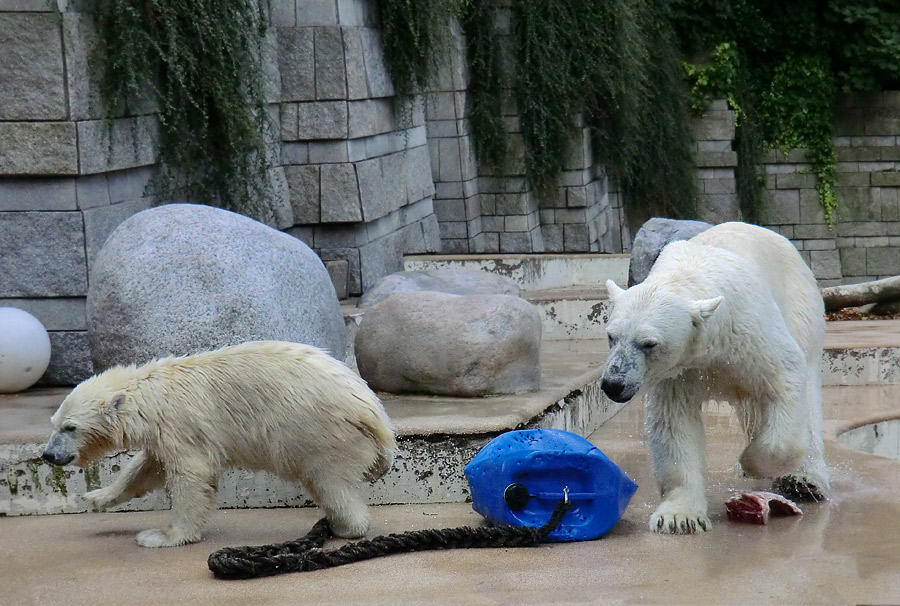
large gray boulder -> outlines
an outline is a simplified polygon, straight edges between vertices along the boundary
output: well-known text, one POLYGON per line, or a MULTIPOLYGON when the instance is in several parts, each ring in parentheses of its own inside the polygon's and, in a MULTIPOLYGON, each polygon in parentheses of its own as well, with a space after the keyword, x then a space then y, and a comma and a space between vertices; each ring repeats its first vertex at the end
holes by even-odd
POLYGON ((424 271, 403 271, 385 276, 377 281, 359 300, 358 307, 368 308, 386 299, 392 295, 403 292, 433 291, 459 295, 502 294, 516 296, 520 296, 520 289, 517 283, 508 277, 477 270, 458 268, 446 268, 424 271))
POLYGON ((345 326, 332 282, 320 258, 300 240, 241 215, 212 207, 184 204, 170 204, 137 213, 118 226, 101 249, 92 268, 87 298, 88 332, 95 372, 120 363, 138 363, 162 356, 187 354, 252 340, 280 340, 306 343, 326 349, 339 359, 343 359, 346 346, 345 326))
POLYGON ((521 298, 508 295, 455 295, 430 291, 398 293, 368 310, 361 321, 355 343, 357 364, 361 375, 373 389, 394 393, 417 393, 469 397, 534 390, 540 387, 541 320, 537 309, 521 298))
POLYGON ((632 286, 641 282, 646 278, 663 248, 669 243, 673 241, 689 239, 710 228, 711 224, 699 221, 665 219, 661 218, 652 218, 643 224, 637 233, 632 244, 628 286, 632 286))

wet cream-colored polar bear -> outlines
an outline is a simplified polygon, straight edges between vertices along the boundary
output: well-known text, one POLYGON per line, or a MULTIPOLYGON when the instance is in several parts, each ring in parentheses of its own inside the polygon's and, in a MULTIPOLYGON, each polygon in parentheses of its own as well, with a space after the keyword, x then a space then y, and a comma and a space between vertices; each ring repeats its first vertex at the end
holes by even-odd
POLYGON ((86 493, 85 498, 98 509, 110 507, 165 485, 171 498, 173 518, 167 528, 144 530, 136 536, 138 544, 147 547, 175 546, 200 540, 202 527, 215 505, 217 472, 231 466, 270 471, 284 478, 301 481, 325 512, 333 531, 339 536, 356 537, 366 533, 370 521, 359 483, 381 477, 390 468, 396 447, 392 426, 378 398, 350 368, 315 347, 294 343, 261 340, 190 356, 165 358, 144 365, 112 368, 78 385, 51 418, 53 431, 43 457, 53 464, 85 464, 111 450, 134 449, 140 450, 110 486, 86 493))
POLYGON ((829 485, 822 438, 821 370, 824 330, 824 307, 815 278, 791 242, 765 228, 735 222, 718 225, 688 240, 666 245, 645 281, 625 291, 609 280, 607 286, 613 306, 607 328, 611 350, 600 385, 613 401, 627 402, 644 387, 646 420, 651 457, 662 500, 649 522, 653 531, 689 534, 709 530, 704 475, 706 466, 701 403, 713 399, 733 404, 749 441, 739 460, 746 476, 775 479, 775 488, 798 497, 821 498, 829 485))

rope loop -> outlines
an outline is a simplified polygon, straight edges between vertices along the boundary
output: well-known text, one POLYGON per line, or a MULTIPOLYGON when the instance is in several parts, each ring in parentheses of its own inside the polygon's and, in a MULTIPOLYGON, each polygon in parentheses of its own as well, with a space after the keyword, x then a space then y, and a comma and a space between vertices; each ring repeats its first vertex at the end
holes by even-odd
POLYGON ((325 518, 317 521, 308 534, 296 540, 278 544, 258 546, 226 547, 213 552, 208 559, 208 566, 217 579, 251 579, 293 572, 306 572, 339 566, 387 555, 420 551, 465 548, 525 547, 541 544, 558 526, 573 504, 566 498, 558 502, 549 520, 540 528, 504 525, 473 528, 468 526, 444 529, 431 529, 390 534, 348 544, 331 551, 322 550, 325 541, 333 535, 325 518))

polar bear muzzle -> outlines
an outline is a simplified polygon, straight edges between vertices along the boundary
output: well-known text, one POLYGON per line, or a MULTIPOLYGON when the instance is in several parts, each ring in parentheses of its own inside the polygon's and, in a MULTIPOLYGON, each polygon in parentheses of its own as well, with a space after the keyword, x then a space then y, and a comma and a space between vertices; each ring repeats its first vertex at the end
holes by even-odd
POLYGON ((62 466, 71 463, 75 458, 72 433, 66 432, 54 431, 51 436, 41 458, 52 464, 62 466))

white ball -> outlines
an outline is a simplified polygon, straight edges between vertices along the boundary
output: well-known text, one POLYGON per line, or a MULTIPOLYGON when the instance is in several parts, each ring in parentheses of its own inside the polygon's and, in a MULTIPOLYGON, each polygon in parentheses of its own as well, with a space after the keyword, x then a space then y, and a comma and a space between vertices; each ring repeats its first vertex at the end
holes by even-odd
POLYGON ((40 321, 30 314, 18 308, 0 307, 0 393, 14 393, 28 388, 38 381, 49 365, 51 349, 49 335, 40 321))

